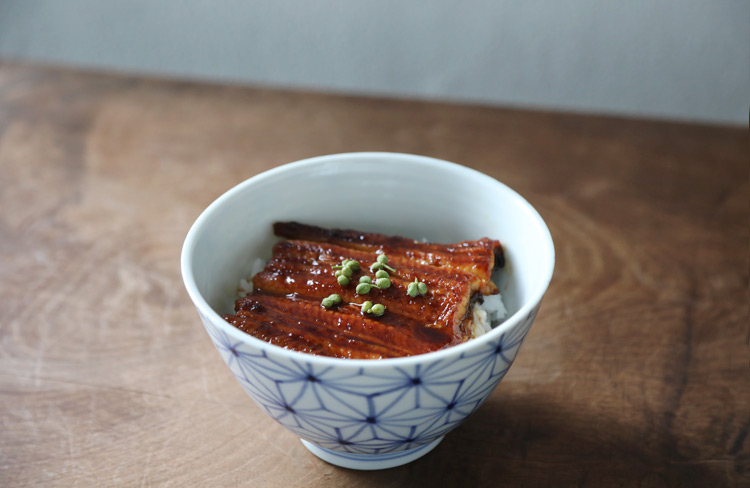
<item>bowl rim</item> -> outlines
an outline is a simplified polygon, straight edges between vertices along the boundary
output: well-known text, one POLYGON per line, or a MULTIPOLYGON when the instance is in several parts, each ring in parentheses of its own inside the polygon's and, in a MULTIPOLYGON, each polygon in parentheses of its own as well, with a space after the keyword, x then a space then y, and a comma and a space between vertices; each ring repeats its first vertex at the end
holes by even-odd
POLYGON ((284 164, 262 172, 243 181, 226 191, 204 209, 188 230, 182 247, 180 264, 183 281, 189 296, 201 315, 226 334, 235 339, 249 343, 268 353, 299 361, 330 366, 366 367, 371 368, 408 366, 458 355, 487 343, 525 321, 542 299, 547 290, 553 274, 555 263, 555 251, 550 231, 539 213, 527 200, 514 190, 491 176, 459 164, 427 156, 393 152, 349 152, 312 157, 284 164), (404 160, 461 174, 465 177, 480 178, 493 184, 516 200, 542 230, 545 248, 549 257, 549 262, 538 285, 520 308, 503 322, 486 334, 460 344, 427 353, 404 357, 377 359, 353 359, 322 356, 288 349, 266 342, 238 329, 227 322, 208 303, 198 290, 191 264, 194 251, 202 228, 224 204, 249 187, 292 171, 311 166, 347 159, 347 164, 356 164, 356 160, 371 159, 375 157, 382 158, 382 164, 398 164, 404 160))

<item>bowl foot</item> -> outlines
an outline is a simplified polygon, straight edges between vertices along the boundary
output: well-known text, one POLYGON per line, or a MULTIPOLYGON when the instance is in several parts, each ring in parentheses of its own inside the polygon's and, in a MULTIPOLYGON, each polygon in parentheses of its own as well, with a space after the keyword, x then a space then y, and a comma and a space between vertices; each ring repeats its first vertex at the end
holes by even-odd
POLYGON ((442 441, 443 436, 429 443, 412 449, 389 453, 379 454, 359 454, 335 451, 320 447, 302 439, 300 440, 306 448, 313 454, 323 460, 331 464, 346 468, 362 470, 375 470, 391 468, 406 464, 419 458, 427 454, 433 449, 442 441))

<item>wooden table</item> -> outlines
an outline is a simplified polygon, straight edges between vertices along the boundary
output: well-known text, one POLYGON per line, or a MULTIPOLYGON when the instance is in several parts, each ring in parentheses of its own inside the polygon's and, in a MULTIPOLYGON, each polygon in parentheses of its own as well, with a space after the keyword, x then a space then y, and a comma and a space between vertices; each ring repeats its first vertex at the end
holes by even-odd
POLYGON ((748 284, 749 200, 747 129, 384 99, 350 97, 85 73, 5 62, 0 69, 0 486, 463 486, 748 486, 750 393, 748 284), (541 312, 513 368, 485 405, 427 456, 410 465, 378 472, 354 472, 321 462, 251 402, 215 352, 182 285, 178 264, 181 245, 189 226, 207 204, 236 183, 276 165, 315 155, 362 150, 382 150, 423 154, 458 162, 492 175, 525 195, 547 220, 557 247, 557 269, 541 312))

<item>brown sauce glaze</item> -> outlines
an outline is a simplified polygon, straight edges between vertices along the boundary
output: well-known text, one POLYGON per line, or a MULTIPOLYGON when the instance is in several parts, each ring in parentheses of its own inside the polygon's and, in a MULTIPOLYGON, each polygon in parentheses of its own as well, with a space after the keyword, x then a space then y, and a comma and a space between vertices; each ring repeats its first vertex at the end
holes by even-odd
POLYGON ((396 270, 390 273, 391 287, 383 290, 374 290, 366 295, 358 295, 355 290, 359 278, 364 275, 373 276, 367 266, 376 259, 376 254, 348 249, 328 244, 303 241, 283 241, 274 246, 273 257, 264 270, 253 277, 253 289, 263 292, 280 295, 297 294, 308 297, 322 299, 333 293, 339 294, 345 301, 361 303, 366 300, 374 299, 400 315, 431 325, 438 324, 458 327, 466 314, 470 296, 470 283, 474 277, 462 271, 422 265, 401 257, 390 258, 389 265, 396 270), (362 265, 361 269, 352 275, 352 284, 344 287, 338 284, 331 266, 340 263, 344 258, 358 260, 362 265), (425 296, 411 297, 406 294, 408 285, 416 278, 426 283, 429 291, 425 296))
POLYGON ((313 354, 345 358, 372 359, 407 356, 434 351, 466 341, 470 336, 471 304, 485 294, 497 289, 488 278, 503 252, 499 242, 486 239, 449 245, 423 243, 395 236, 323 229, 296 223, 278 223, 273 226, 278 234, 314 239, 281 241, 273 247, 273 256, 264 269, 253 277, 253 293, 236 301, 234 315, 223 316, 232 325, 260 339, 279 346, 313 354), (369 294, 359 295, 355 289, 360 276, 374 276, 368 267, 384 251, 389 257, 391 287, 385 289, 372 289, 369 294), (349 285, 341 286, 336 280, 334 266, 344 259, 360 261, 361 269, 353 274, 349 285), (385 305, 386 313, 379 317, 361 313, 360 306, 365 300, 385 305), (411 298, 405 291, 415 278, 427 285, 428 293, 411 298), (321 299, 335 293, 341 296, 342 302, 328 310, 321 305, 321 299))
POLYGON ((361 316, 360 307, 343 303, 329 310, 321 307, 319 300, 296 295, 282 296, 254 293, 238 301, 239 307, 235 315, 227 318, 232 325, 258 338, 279 346, 304 352, 335 357, 370 359, 397 357, 425 353, 462 342, 449 328, 425 328, 421 322, 388 312, 381 317, 361 316))
POLYGON ((427 243, 398 236, 392 236, 376 233, 367 233, 349 229, 328 229, 296 222, 278 222, 273 225, 275 235, 290 239, 300 239, 319 242, 324 242, 348 248, 371 252, 384 253, 391 257, 399 256, 427 265, 461 270, 471 273, 477 277, 473 288, 481 284, 487 288, 482 290, 483 294, 494 294, 498 291, 491 279, 493 268, 504 266, 504 254, 500 242, 486 238, 450 244, 427 243))

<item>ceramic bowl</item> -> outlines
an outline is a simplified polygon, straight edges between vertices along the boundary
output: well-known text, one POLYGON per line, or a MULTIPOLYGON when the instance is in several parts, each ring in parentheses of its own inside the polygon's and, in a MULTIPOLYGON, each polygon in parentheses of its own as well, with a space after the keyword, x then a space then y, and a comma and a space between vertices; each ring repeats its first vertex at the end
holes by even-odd
POLYGON ((244 181, 218 198, 200 215, 188 233, 182 250, 181 267, 185 286, 210 337, 230 371, 260 408, 301 440, 313 454, 332 464, 357 469, 381 469, 404 464, 423 456, 482 405, 508 371, 536 315, 554 268, 554 249, 550 234, 538 212, 521 196, 493 178, 460 165, 421 156, 390 153, 353 153, 317 157, 281 166, 244 181), (270 259, 273 242, 272 222, 294 220, 326 227, 353 228, 445 243, 487 237, 502 241, 508 265, 492 277, 500 288, 509 317, 482 337, 446 349, 417 356, 379 360, 355 360, 314 356, 274 346, 238 330, 222 319, 221 314, 232 312, 239 279, 248 276, 256 259, 270 259))

